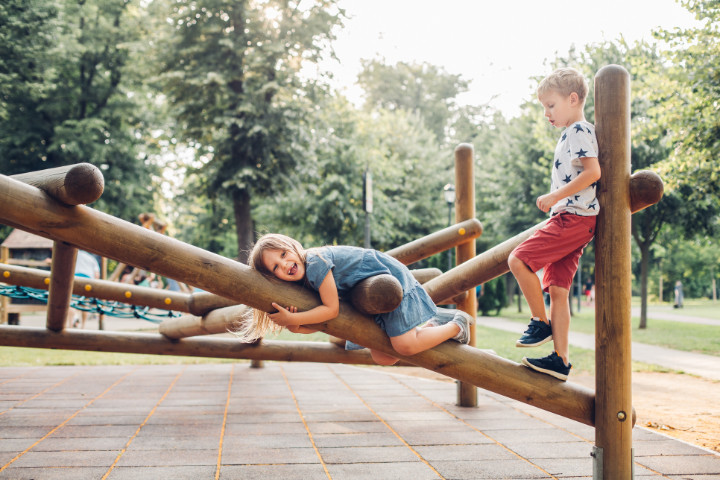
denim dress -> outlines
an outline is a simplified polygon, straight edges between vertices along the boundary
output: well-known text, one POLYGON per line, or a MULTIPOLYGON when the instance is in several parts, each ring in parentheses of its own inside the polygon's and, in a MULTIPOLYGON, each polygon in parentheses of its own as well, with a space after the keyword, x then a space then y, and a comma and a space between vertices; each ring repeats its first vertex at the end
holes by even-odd
MULTIPOLYGON (((426 322, 437 315, 437 307, 427 293, 411 273, 407 267, 392 257, 376 250, 347 246, 329 246, 307 250, 306 258, 306 281, 311 288, 317 291, 330 270, 332 270, 340 300, 348 300, 353 287, 363 279, 382 274, 390 274, 400 282, 403 292, 403 298, 399 306, 393 311, 376 315, 373 319, 389 337, 399 336, 426 322)), ((349 341, 345 343, 347 349, 363 348, 349 341)))

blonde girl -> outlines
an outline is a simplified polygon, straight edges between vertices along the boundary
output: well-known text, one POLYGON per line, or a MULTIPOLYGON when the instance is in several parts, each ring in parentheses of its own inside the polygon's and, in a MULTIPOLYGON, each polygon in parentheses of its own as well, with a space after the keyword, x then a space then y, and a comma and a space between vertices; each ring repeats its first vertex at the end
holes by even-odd
MULTIPOLYGON (((470 336, 469 327, 473 318, 464 312, 456 310, 438 310, 426 292, 412 275, 408 268, 395 259, 379 251, 348 246, 329 246, 305 250, 298 241, 281 234, 268 234, 259 239, 252 250, 249 260, 250 267, 261 273, 284 281, 297 283, 318 291, 322 304, 307 311, 300 311, 294 306, 283 306, 273 301, 272 306, 278 311, 269 314, 260 310, 254 311, 252 320, 239 328, 237 335, 244 341, 252 341, 263 336, 267 331, 275 331, 283 327, 295 333, 311 333, 316 331, 305 326, 325 322, 338 316, 340 300, 348 297, 352 288, 359 282, 374 275, 391 274, 400 282, 403 290, 403 298, 398 308, 390 312, 376 315, 374 320, 389 336, 393 349, 400 355, 409 356, 432 348, 449 339, 467 344, 470 336)), ((375 362, 382 365, 390 365, 397 362, 397 358, 371 349, 371 354, 375 362)), ((345 348, 352 349, 363 348, 348 341, 345 348)))

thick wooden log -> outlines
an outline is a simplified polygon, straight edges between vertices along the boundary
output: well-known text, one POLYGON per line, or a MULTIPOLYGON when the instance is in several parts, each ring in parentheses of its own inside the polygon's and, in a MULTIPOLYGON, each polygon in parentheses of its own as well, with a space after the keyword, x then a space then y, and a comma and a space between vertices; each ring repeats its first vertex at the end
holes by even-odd
MULTIPOLYGON (((54 202, 35 188, 0 175, 0 203, 7 207, 0 211, 0 221, 9 221, 107 257, 139 265, 143 268, 184 282, 265 311, 273 311, 272 302, 277 301, 297 306, 300 310, 307 310, 320 304, 317 294, 299 286, 267 278, 242 264, 83 206, 67 207, 54 202)), ((316 329, 378 350, 467 383, 472 384, 590 425, 594 422, 594 394, 589 389, 567 382, 559 382, 549 376, 539 375, 523 366, 468 346, 449 341, 427 351, 408 357, 398 355, 392 347, 387 336, 370 317, 361 314, 343 302, 338 317, 328 322, 314 325, 316 329)), ((5 330, 0 330, 0 343, 7 342, 3 337, 5 330)), ((339 349, 328 343, 328 348, 339 349)))
POLYGON ((100 170, 92 164, 86 163, 77 164, 59 167, 21 174, 13 175, 12 178, 37 187, 56 199, 68 205, 90 204, 99 199, 104 190, 104 178, 100 170))
MULTIPOLYGON (((476 256, 470 260, 427 282, 423 286, 436 303, 484 283, 508 272, 507 259, 512 250, 543 226, 545 221, 476 256)), ((662 196, 663 186, 661 179, 654 172, 640 171, 631 176, 630 183, 631 201, 630 205, 632 214, 658 202, 662 196)))
POLYGON ((466 243, 478 237, 482 234, 482 225, 479 220, 472 218, 457 223, 444 229, 390 250, 385 253, 397 259, 403 264, 408 265, 435 254, 466 243))
POLYGON ((602 177, 598 191, 598 198, 601 208, 598 216, 595 241, 595 263, 596 297, 595 307, 596 329, 596 446, 603 451, 602 473, 604 479, 631 480, 633 469, 632 446, 632 430, 631 285, 631 211, 629 207, 632 196, 630 190, 631 153, 630 76, 625 69, 616 65, 610 65, 601 69, 595 76, 595 120, 602 177))
POLYGON ((252 309, 244 305, 235 305, 231 306, 212 310, 202 317, 190 315, 164 320, 159 326, 159 332, 165 336, 172 339, 176 339, 194 336, 225 333, 237 326, 238 322, 241 322, 243 317, 252 314, 252 309))
POLYGON ((423 284, 436 277, 442 274, 442 271, 438 268, 423 268, 419 269, 412 269, 410 270, 415 279, 420 283, 423 284))
POLYGON ((218 309, 233 306, 239 304, 236 301, 207 292, 199 292, 190 294, 187 311, 196 316, 202 316, 216 309, 218 309))
POLYGON ((374 315, 389 312, 395 310, 401 302, 403 297, 403 292, 401 284, 396 278, 389 274, 383 274, 370 277, 358 283, 352 290, 350 296, 350 301, 355 308, 362 313, 369 315, 374 315))
POLYGON ((71 329, 55 332, 43 328, 14 326, 0 326, 0 345, 5 346, 109 352, 238 359, 358 364, 374 365, 368 350, 347 351, 327 342, 281 341, 264 340, 256 344, 241 343, 232 338, 206 337, 197 337, 173 340, 156 333, 122 332, 111 332, 71 329))
POLYGON ((64 328, 69 311, 70 306, 77 253, 77 249, 74 247, 65 243, 56 241, 53 245, 52 260, 51 269, 52 273, 49 284, 48 305, 46 324, 48 329, 55 331, 59 331, 64 328))
MULTIPOLYGON (((183 312, 189 312, 189 305, 190 295, 188 294, 103 280, 75 277, 73 282, 68 284, 72 289, 72 293, 77 295, 121 302, 130 304, 183 312)), ((5 264, 0 264, 0 273, 5 283, 46 290, 54 274, 47 271, 5 264)))

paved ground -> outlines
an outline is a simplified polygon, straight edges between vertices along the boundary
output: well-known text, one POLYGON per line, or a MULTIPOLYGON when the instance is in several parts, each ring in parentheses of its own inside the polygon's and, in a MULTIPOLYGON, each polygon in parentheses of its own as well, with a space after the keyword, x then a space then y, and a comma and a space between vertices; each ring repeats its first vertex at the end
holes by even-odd
MULTIPOLYGON (((565 479, 592 478, 593 428, 481 390, 478 408, 456 408, 454 384, 352 366, 267 362, 264 369, 250 369, 247 364, 79 367, 0 368, 0 479, 236 479, 465 479, 565 479)), ((634 432, 635 478, 720 479, 720 455, 674 440, 636 426, 634 432)))

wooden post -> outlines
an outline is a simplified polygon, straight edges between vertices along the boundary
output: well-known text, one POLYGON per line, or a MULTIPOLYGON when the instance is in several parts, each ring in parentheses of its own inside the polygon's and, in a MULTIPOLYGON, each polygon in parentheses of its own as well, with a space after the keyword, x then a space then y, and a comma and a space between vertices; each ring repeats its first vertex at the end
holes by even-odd
MULTIPOLYGON (((10 298, 4 295, 0 295, 0 324, 4 325, 8 323, 8 307, 10 303, 10 298)), ((7 263, 9 259, 9 248, 5 246, 0 246, 0 262, 7 263)), ((4 282, 4 277, 0 277, 0 282, 4 282)))
POLYGON ((77 252, 76 248, 63 242, 55 241, 53 245, 50 284, 49 283, 48 306, 46 324, 48 329, 55 331, 60 331, 64 328, 69 311, 73 288, 75 267, 77 252))
MULTIPOLYGON (((475 219, 474 151, 471 144, 459 144, 455 152, 456 223, 475 219)), ((457 382, 457 402, 459 406, 470 407, 477 407, 477 386, 467 383, 457 382)), ((476 250, 475 241, 469 241, 456 247, 456 264, 459 265, 475 257, 476 250)), ((477 302, 473 287, 466 297, 457 303, 457 308, 469 314, 475 319, 477 312, 477 302)), ((470 340, 469 345, 474 347, 476 344, 475 325, 470 326, 470 340)))
MULTIPOLYGON (((0 222, 9 222, 107 257, 138 265, 147 270, 188 283, 255 308, 272 311, 272 302, 280 300, 305 311, 320 304, 318 295, 302 287, 262 276, 245 265, 83 206, 69 207, 58 204, 35 188, 0 175, 0 204, 5 207, 0 212, 0 222)), ((315 329, 362 344, 464 382, 481 387, 589 425, 593 425, 594 407, 594 393, 587 388, 533 372, 521 365, 475 348, 448 341, 432 349, 409 357, 397 355, 387 336, 370 317, 361 314, 345 303, 341 303, 338 317, 330 321, 314 325, 315 329)), ((61 348, 68 332, 50 335, 43 329, 34 339, 50 348, 61 348)), ((10 327, 0 327, 0 344, 7 345, 21 341, 10 327)), ((35 346, 29 337, 25 346, 35 346)), ((110 344, 116 332, 108 336, 110 344)))
POLYGON ((631 241, 630 176, 631 137, 630 130, 630 76, 624 68, 611 64, 601 69, 595 76, 595 117, 600 163, 602 173, 598 195, 601 208, 598 216, 595 240, 596 310, 596 395, 595 416, 596 426, 595 467, 596 477, 608 480, 630 480, 633 472, 632 444, 631 335, 631 241))

